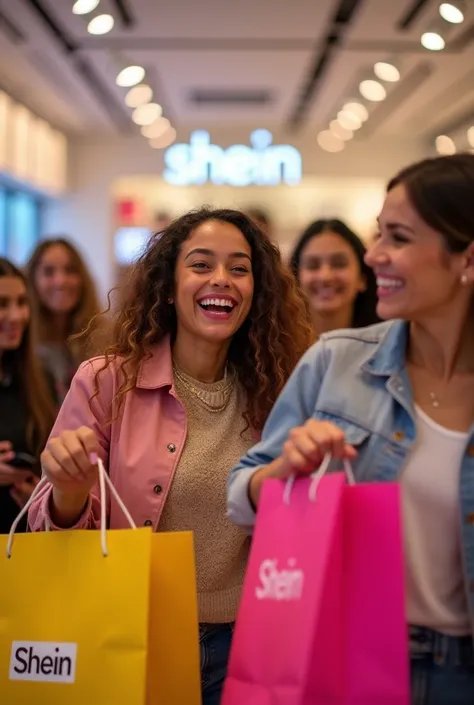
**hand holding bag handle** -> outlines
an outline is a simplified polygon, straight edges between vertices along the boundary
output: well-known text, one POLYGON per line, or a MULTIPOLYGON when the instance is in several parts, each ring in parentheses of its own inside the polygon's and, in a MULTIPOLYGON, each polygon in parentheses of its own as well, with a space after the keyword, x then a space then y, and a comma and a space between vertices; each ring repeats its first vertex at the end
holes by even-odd
MULTIPOLYGON (((309 488, 308 496, 311 502, 315 502, 317 498, 317 491, 322 478, 325 476, 328 470, 333 456, 329 453, 325 455, 325 456, 319 468, 310 476, 313 478, 309 488)), ((286 504, 290 504, 291 492, 297 476, 293 474, 286 482, 283 498, 286 504)), ((343 463, 343 466, 349 485, 356 485, 355 477, 350 462, 346 459, 343 463)))
MULTIPOLYGON (((102 460, 94 454, 90 458, 92 465, 97 465, 98 469, 100 495, 101 513, 100 531, 101 535, 101 546, 103 557, 108 557, 107 536, 106 495, 107 487, 119 506, 132 529, 137 529, 136 525, 128 510, 119 495, 104 467, 102 460)), ((43 476, 31 495, 29 499, 16 518, 11 527, 7 544, 6 552, 7 558, 12 558, 12 549, 15 533, 18 526, 23 517, 27 514, 28 510, 38 494, 49 482, 45 475, 43 476)), ((50 530, 49 522, 45 530, 50 530)))

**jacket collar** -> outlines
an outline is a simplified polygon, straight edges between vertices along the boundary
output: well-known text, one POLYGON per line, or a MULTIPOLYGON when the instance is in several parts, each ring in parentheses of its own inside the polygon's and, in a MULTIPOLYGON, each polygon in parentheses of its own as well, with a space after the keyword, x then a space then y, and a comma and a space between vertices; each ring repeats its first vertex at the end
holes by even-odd
POLYGON ((362 369, 369 374, 388 377, 400 373, 405 366, 406 362, 406 347, 408 339, 408 330, 409 326, 406 321, 397 320, 390 326, 372 354, 363 365, 362 369))
POLYGON ((173 371, 170 336, 166 336, 162 341, 152 348, 149 354, 141 363, 136 384, 137 388, 146 389, 157 389, 167 386, 173 388, 173 371))
MULTIPOLYGON (((158 344, 152 348, 149 355, 141 364, 137 380, 136 387, 142 389, 156 389, 165 387, 169 387, 173 394, 174 386, 173 368, 170 337, 168 335, 158 344)), ((261 432, 251 429, 253 440, 257 443, 261 437, 261 432)))

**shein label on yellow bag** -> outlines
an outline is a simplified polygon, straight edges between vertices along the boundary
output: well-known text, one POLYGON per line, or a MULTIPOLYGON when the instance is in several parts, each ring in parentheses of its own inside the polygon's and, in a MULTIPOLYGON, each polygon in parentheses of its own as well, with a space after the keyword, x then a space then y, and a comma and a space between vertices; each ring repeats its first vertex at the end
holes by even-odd
POLYGON ((12 645, 9 676, 10 680, 16 680, 42 682, 65 683, 70 684, 75 682, 77 651, 77 643, 65 643, 26 641, 13 641, 12 645))

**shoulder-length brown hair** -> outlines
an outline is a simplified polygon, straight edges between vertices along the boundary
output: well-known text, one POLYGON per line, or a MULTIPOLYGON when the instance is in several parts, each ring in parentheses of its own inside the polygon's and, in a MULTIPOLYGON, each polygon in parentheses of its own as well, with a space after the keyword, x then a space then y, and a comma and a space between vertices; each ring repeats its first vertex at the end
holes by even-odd
POLYGON ((168 335, 173 339, 178 328, 175 308, 167 302, 173 296, 175 268, 181 246, 198 226, 210 220, 230 223, 239 229, 251 247, 254 282, 254 297, 247 319, 233 337, 229 350, 229 359, 236 371, 239 382, 246 392, 247 405, 244 414, 245 421, 257 431, 261 430, 274 403, 300 358, 314 340, 306 302, 299 293, 294 277, 282 263, 279 251, 249 217, 237 210, 203 208, 183 215, 162 232, 152 237, 144 253, 133 268, 127 283, 123 303, 116 317, 112 344, 106 349, 104 365, 95 375, 95 394, 99 389, 101 372, 107 368, 113 359, 119 358, 123 381, 115 394, 114 405, 119 410, 124 395, 135 386, 141 364, 152 348, 168 335))
MULTIPOLYGON (((48 385, 35 353, 35 344, 33 331, 34 325, 30 320, 24 332, 20 345, 17 349, 4 351, 2 359, 2 365, 6 373, 11 375, 20 386, 20 391, 26 403, 28 415, 27 428, 27 441, 32 451, 39 454, 44 447, 55 420, 56 410, 51 391, 48 385)), ((27 283, 26 278, 21 271, 6 259, 0 258, 0 277, 12 277, 20 279, 27 290, 27 283)))
POLYGON ((90 322, 100 311, 96 289, 93 280, 85 263, 78 250, 64 237, 47 239, 40 242, 34 251, 27 266, 27 274, 31 298, 32 313, 38 328, 38 339, 40 343, 49 343, 53 337, 51 333, 54 322, 47 308, 41 301, 37 291, 36 278, 38 268, 45 253, 53 246, 61 246, 67 250, 71 258, 73 265, 79 274, 82 282, 82 289, 77 306, 70 314, 66 340, 73 356, 78 363, 84 360, 87 355, 85 343, 78 335, 88 327, 90 322))

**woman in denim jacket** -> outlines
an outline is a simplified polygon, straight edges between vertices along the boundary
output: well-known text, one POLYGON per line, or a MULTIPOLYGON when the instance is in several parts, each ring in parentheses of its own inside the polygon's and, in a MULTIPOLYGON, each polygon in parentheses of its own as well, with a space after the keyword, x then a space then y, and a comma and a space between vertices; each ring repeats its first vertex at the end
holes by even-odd
POLYGON ((306 353, 281 394, 265 426, 261 442, 248 452, 230 474, 228 505, 231 520, 251 531, 264 478, 312 473, 327 452, 337 459, 350 458, 358 481, 399 481, 402 491, 407 593, 407 617, 410 627, 413 705, 471 705, 474 701, 474 195, 474 155, 462 154, 426 160, 402 171, 390 183, 379 221, 380 233, 367 254, 367 262, 376 272, 378 287, 378 313, 386 322, 365 329, 330 332, 306 353))

